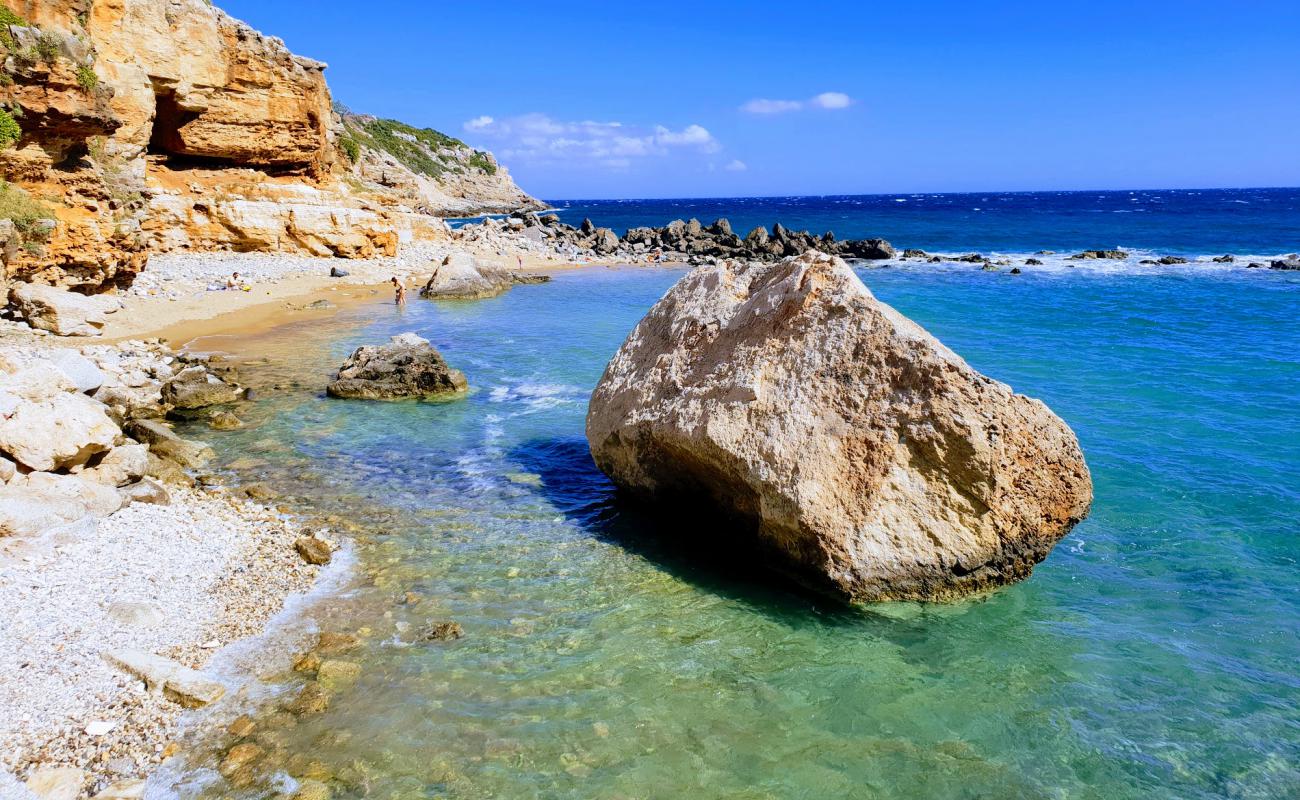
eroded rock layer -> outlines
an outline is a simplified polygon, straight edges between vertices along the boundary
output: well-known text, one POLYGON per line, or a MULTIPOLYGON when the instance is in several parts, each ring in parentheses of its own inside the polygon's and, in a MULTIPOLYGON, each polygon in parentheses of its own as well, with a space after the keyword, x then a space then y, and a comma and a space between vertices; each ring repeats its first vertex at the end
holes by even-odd
POLYGON ((0 174, 13 188, 21 213, 1 212, 0 241, 5 241, 6 278, 57 284, 89 292, 130 283, 151 252, 181 249, 257 250, 352 258, 394 252, 403 241, 445 237, 446 228, 435 214, 469 213, 535 204, 490 157, 442 135, 427 148, 398 123, 368 120, 349 127, 334 109, 321 62, 295 55, 277 38, 261 34, 203 0, 0 0, 13 24, 0 26, 6 81, 0 84, 0 174))
POLYGON ((642 320, 610 363, 592 398, 586 429, 595 461, 619 486, 646 499, 699 502, 732 518, 770 565, 793 573, 811 585, 857 600, 946 599, 1024 578, 1090 509, 1091 477, 1074 433, 1043 404, 978 373, 920 327, 875 299, 842 259, 812 253, 774 264, 701 266, 682 279, 642 320))

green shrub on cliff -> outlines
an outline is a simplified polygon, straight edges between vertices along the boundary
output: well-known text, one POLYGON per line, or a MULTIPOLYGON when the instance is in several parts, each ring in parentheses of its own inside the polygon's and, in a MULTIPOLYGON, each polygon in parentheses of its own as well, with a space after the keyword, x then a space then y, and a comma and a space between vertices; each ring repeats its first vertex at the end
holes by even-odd
POLYGON ((418 129, 394 120, 377 119, 364 122, 350 129, 358 143, 389 153, 407 168, 436 179, 448 170, 448 165, 438 152, 442 148, 464 149, 464 143, 454 138, 428 128, 418 129))
POLYGON ((0 219, 11 220, 24 248, 32 252, 39 252, 43 243, 49 239, 50 229, 43 221, 54 219, 56 215, 52 209, 33 198, 23 189, 8 182, 0 181, 0 219))
POLYGON ((469 165, 473 168, 480 170, 490 176, 495 175, 497 171, 497 166, 488 156, 488 154, 482 151, 475 151, 469 160, 469 165))
POLYGON ((5 5, 0 5, 0 44, 9 50, 13 50, 15 45, 9 27, 15 25, 22 27, 27 27, 28 23, 5 5))
POLYGON ((57 35, 50 33, 43 33, 38 38, 35 45, 35 49, 37 54, 42 61, 51 64, 55 62, 62 53, 62 41, 57 35))
POLYGON ((338 144, 340 148, 347 157, 351 163, 356 164, 360 156, 360 144, 353 137, 345 135, 339 138, 338 144))
POLYGON ((99 79, 92 66, 83 65, 78 67, 76 71, 77 82, 82 89, 88 93, 93 93, 99 84, 99 79))
POLYGON ((22 130, 18 123, 10 113, 6 110, 0 108, 0 149, 6 149, 14 145, 22 137, 22 130))

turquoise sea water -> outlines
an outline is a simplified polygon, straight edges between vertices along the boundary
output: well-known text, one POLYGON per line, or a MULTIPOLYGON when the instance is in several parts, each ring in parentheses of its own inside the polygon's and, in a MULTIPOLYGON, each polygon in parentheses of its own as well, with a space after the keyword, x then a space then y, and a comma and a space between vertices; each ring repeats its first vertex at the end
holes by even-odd
MULTIPOLYGON (((1300 796, 1300 542, 1300 424, 1294 412, 1300 393, 1300 275, 1244 270, 1199 275, 999 274, 915 267, 863 271, 876 294, 927 327, 979 369, 1045 401, 1077 431, 1097 482, 1094 510, 1024 583, 956 604, 841 607, 791 591, 723 556, 704 554, 618 503, 589 460, 582 435, 587 395, 629 329, 681 272, 629 269, 576 271, 481 302, 369 306, 239 343, 237 350, 272 355, 272 366, 249 370, 266 397, 242 412, 251 427, 226 435, 206 431, 244 479, 268 479, 305 506, 358 521, 359 575, 347 592, 319 611, 325 630, 362 631, 361 678, 333 696, 330 710, 267 736, 267 766, 281 790, 306 774, 327 776, 336 798, 1278 798, 1300 796), (346 402, 326 399, 320 391, 329 372, 354 348, 410 329, 430 338, 471 381, 470 398, 443 404, 346 402), (457 620, 467 635, 454 643, 409 643, 422 625, 457 620)), ((236 791, 218 780, 208 788, 216 796, 267 797, 265 788, 236 791)))

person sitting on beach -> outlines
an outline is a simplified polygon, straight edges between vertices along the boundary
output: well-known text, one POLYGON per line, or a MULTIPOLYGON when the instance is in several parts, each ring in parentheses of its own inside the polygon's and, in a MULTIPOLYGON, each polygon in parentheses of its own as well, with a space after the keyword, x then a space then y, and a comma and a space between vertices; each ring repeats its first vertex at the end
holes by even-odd
POLYGON ((395 304, 399 306, 404 306, 406 303, 406 288, 395 275, 390 279, 395 288, 395 304))
POLYGON ((236 290, 241 287, 240 276, 238 272, 234 272, 226 281, 225 288, 228 290, 236 290))

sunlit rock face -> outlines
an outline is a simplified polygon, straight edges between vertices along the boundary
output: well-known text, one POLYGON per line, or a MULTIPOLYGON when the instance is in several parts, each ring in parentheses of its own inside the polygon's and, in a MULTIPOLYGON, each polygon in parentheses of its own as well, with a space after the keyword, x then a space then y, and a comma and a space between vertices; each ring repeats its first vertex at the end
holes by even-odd
POLYGON ((1045 405, 977 372, 922 328, 875 299, 844 261, 818 253, 774 263, 701 267, 684 277, 640 322, 609 365, 591 400, 586 432, 597 464, 621 487, 640 498, 698 504, 731 518, 743 550, 813 586, 853 600, 948 599, 1022 579, 1088 511, 1093 493, 1090 475, 1074 432, 1045 405))

